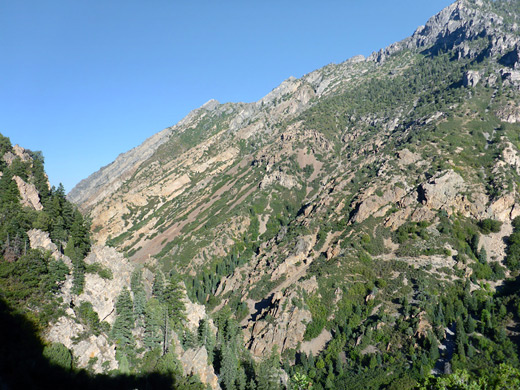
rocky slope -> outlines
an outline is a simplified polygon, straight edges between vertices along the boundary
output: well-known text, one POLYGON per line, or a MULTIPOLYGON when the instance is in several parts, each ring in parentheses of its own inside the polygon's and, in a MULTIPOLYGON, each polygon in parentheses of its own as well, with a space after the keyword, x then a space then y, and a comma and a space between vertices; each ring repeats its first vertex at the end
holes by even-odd
MULTIPOLYGON (((43 166, 41 153, 27 150, 17 145, 11 147, 9 139, 0 135, 0 213, 3 223, 0 234, 0 298, 2 305, 27 315, 34 321, 40 321, 38 334, 30 334, 25 337, 39 337, 44 344, 43 355, 54 365, 76 370, 86 369, 91 374, 111 374, 128 373, 129 368, 121 351, 122 347, 115 330, 121 327, 121 297, 129 293, 131 307, 141 305, 138 324, 129 324, 131 337, 139 351, 133 353, 134 359, 142 359, 151 347, 145 345, 146 334, 150 331, 150 309, 142 307, 151 300, 156 310, 163 310, 164 304, 154 290, 156 275, 150 268, 137 268, 113 248, 102 245, 90 245, 81 214, 66 202, 62 189, 50 188, 43 166), (81 251, 80 245, 83 240, 89 250, 81 251), (58 351, 58 359, 51 351, 58 351)), ((184 332, 197 333, 200 323, 206 321, 210 326, 210 332, 217 333, 213 323, 207 314, 204 306, 190 301, 183 286, 179 285, 177 299, 183 302, 182 322, 174 328, 168 325, 164 331, 171 339, 163 348, 163 355, 172 350, 173 356, 168 379, 179 381, 174 375, 196 377, 195 385, 207 384, 211 389, 220 389, 217 377, 208 359, 208 353, 203 345, 187 345, 183 342, 184 332)), ((17 371, 4 372, 4 359, 11 360, 15 351, 2 349, 1 375, 3 379, 15 376, 15 383, 25 383, 16 377, 17 371)), ((18 388, 14 383, 12 387, 2 380, 2 387, 18 388)), ((5 329, 7 337, 16 331, 5 329)), ((35 386, 31 378, 27 386, 35 386)), ((59 377, 57 370, 52 376, 59 377)), ((47 387, 45 382, 37 385, 47 387)))
POLYGON ((332 64, 297 79, 289 78, 257 103, 221 103, 210 101, 180 122, 82 182, 69 196, 92 218, 93 235, 98 242, 118 248, 133 263, 154 265, 183 274, 189 296, 217 315, 228 308, 242 328, 245 347, 259 361, 276 350, 294 363, 297 352, 326 353, 343 342, 344 350, 338 359, 372 366, 371 360, 398 359, 405 346, 419 346, 412 336, 427 338, 429 344, 441 343, 445 336, 434 301, 439 305, 452 288, 468 291, 490 291, 518 272, 506 258, 506 243, 513 230, 513 219, 520 215, 518 188, 519 181, 520 59, 519 2, 515 1, 458 0, 420 27, 412 36, 366 58, 356 57, 339 64, 332 64), (393 334, 391 341, 382 334, 393 334))

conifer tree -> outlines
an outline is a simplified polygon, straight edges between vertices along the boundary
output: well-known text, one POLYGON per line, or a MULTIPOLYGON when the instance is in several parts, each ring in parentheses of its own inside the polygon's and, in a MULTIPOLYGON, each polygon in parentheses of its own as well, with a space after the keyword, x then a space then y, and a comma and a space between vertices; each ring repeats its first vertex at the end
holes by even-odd
POLYGON ((237 373, 236 384, 237 390, 246 390, 247 382, 247 377, 245 372, 244 367, 240 366, 237 373))
POLYGON ((216 342, 214 334, 210 330, 208 321, 202 318, 199 323, 199 327, 197 333, 199 346, 205 346, 207 351, 208 357, 208 363, 211 364, 213 363, 214 355, 215 344, 216 342))
POLYGON ((133 304, 129 290, 125 287, 119 296, 116 303, 116 312, 117 316, 112 329, 111 335, 117 344, 119 349, 125 352, 134 344, 134 339, 132 333, 134 326, 133 304))
POLYGON ((279 357, 276 351, 273 351, 270 356, 262 361, 257 367, 256 373, 257 375, 257 390, 276 390, 280 388, 279 382, 276 377, 276 373, 279 368, 279 357))
POLYGON ((71 259, 73 267, 73 285, 72 292, 77 295, 80 295, 83 291, 85 283, 85 273, 86 267, 84 261, 80 252, 76 247, 74 238, 70 237, 64 252, 65 255, 71 259))
POLYGON ((163 301, 164 283, 164 279, 163 275, 161 271, 157 271, 155 275, 153 284, 152 289, 152 295, 156 298, 161 302, 163 301))
POLYGON ((236 353, 232 344, 227 343, 227 344, 222 345, 222 360, 221 371, 220 375, 222 379, 222 383, 224 386, 225 390, 236 390, 235 382, 237 378, 238 360, 236 353))
POLYGON ((159 349, 164 338, 164 315, 165 311, 163 307, 156 298, 152 298, 147 301, 145 309, 144 330, 144 343, 146 348, 150 350, 157 348, 159 349))
POLYGON ((185 319, 185 305, 183 300, 184 296, 183 291, 180 284, 180 277, 175 273, 170 276, 169 283, 164 286, 164 290, 162 294, 163 301, 166 306, 167 313, 173 324, 177 325, 180 324, 183 319, 185 319))
POLYGON ((136 317, 136 321, 142 324, 144 320, 146 305, 146 296, 143 285, 142 280, 142 274, 141 269, 137 269, 132 273, 131 282, 131 289, 133 294, 134 300, 134 312, 136 317))

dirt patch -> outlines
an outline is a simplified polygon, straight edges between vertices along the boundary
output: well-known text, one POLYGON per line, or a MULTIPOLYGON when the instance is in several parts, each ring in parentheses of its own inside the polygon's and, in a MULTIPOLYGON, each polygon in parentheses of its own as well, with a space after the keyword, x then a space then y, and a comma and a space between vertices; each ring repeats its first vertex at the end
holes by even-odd
POLYGON ((308 355, 312 353, 313 356, 317 356, 325 348, 327 343, 332 339, 332 335, 328 330, 324 329, 319 336, 314 339, 310 341, 304 341, 301 345, 300 352, 304 352, 308 355))
POLYGON ((366 348, 361 351, 361 354, 364 355, 370 354, 374 354, 378 352, 378 349, 373 345, 368 345, 366 348))
MULTIPOLYGON (((236 201, 232 204, 229 211, 233 210, 236 206, 242 203, 251 193, 257 189, 257 187, 258 186, 254 185, 252 187, 236 201)), ((242 189, 241 190, 242 192, 242 189)))
POLYGON ((301 169, 308 165, 312 165, 314 169, 313 173, 309 179, 311 182, 318 176, 322 169, 323 163, 317 160, 314 155, 308 154, 306 150, 302 149, 299 149, 297 155, 297 161, 301 169))
POLYGON ((385 248, 389 249, 392 253, 393 253, 399 249, 399 245, 393 242, 392 239, 388 238, 384 238, 383 241, 385 248))
POLYGON ((266 226, 270 216, 269 214, 264 214, 266 215, 259 215, 259 224, 260 222, 259 231, 260 236, 266 232, 266 226))
POLYGON ((513 229, 511 224, 504 223, 499 233, 491 233, 487 235, 481 235, 479 242, 479 249, 484 248, 487 254, 488 260, 504 261, 506 255, 505 250, 506 250, 506 246, 504 238, 512 234, 513 229))

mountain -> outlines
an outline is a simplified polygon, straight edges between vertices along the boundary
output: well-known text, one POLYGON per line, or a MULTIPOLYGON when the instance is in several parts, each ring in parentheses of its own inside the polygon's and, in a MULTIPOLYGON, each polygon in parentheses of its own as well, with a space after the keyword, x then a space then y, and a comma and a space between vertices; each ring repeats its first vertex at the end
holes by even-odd
MULTIPOLYGON (((78 184, 66 197, 89 217, 94 246, 73 242, 67 252, 70 233, 56 236, 57 216, 47 225, 28 223, 20 237, 31 227, 57 246, 54 258, 76 254, 76 268, 91 270, 81 291, 62 288, 57 295, 72 305, 63 319, 49 319, 49 330, 68 320, 69 342, 65 347, 81 357, 77 345, 87 339, 110 352, 83 364, 98 372, 137 372, 159 370, 199 374, 201 381, 223 389, 272 388, 291 382, 292 388, 339 389, 443 388, 441 381, 461 381, 513 388, 519 384, 519 330, 520 209, 518 187, 520 180, 520 1, 511 0, 459 0, 419 27, 412 36, 364 58, 360 56, 313 71, 299 79, 290 78, 256 103, 222 103, 212 100, 78 184), (108 289, 105 280, 122 282, 108 289), (78 321, 84 329, 69 332, 78 321), (85 318, 94 317, 99 316, 92 326, 85 318)), ((37 208, 43 174, 38 181, 17 175, 26 185, 16 183, 24 206, 37 208)), ((2 150, 6 162, 13 150, 2 150)), ((65 223, 64 232, 76 231, 65 223)))
POLYGON ((3 389, 32 388, 71 388, 80 389, 103 388, 163 388, 204 389, 202 382, 218 390, 218 379, 208 361, 208 353, 204 346, 187 346, 183 341, 183 332, 196 332, 201 320, 214 327, 203 306, 191 303, 186 295, 185 287, 172 277, 164 281, 161 273, 156 274, 151 269, 136 267, 114 249, 101 245, 92 245, 89 234, 90 226, 79 211, 66 199, 63 187, 50 187, 44 168, 43 153, 30 151, 18 145, 12 146, 9 139, 0 134, 0 280, 0 384, 3 389), (129 365, 136 366, 137 355, 149 350, 157 347, 145 361, 150 367, 130 374, 129 365), (158 353, 157 338, 162 332, 170 338, 162 354, 158 353), (157 320, 162 324, 165 319, 173 322, 158 330, 157 320), (158 296, 158 279, 162 280, 162 294, 158 296), (177 311, 165 311, 167 306, 177 306, 177 311))

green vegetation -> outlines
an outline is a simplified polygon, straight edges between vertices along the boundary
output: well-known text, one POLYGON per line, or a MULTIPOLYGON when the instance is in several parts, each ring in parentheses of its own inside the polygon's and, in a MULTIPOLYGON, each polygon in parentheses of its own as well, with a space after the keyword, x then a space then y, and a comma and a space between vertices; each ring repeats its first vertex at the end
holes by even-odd
MULTIPOLYGON (((63 187, 48 189, 41 153, 31 152, 32 163, 15 157, 10 163, 0 160, 0 297, 35 321, 42 330, 71 306, 85 331, 76 341, 103 334, 115 344, 119 369, 111 374, 159 373, 169 378, 181 378, 182 366, 174 352, 172 340, 177 337, 183 350, 204 348, 224 390, 282 389, 287 382, 292 389, 479 389, 519 387, 520 261, 520 217, 513 221, 513 233, 508 237, 504 269, 499 250, 488 243, 500 239, 509 227, 506 214, 512 215, 520 178, 515 161, 520 142, 520 124, 502 122, 500 109, 519 106, 518 87, 506 77, 502 63, 517 52, 496 55, 498 45, 482 33, 458 48, 452 49, 460 37, 420 52, 409 48, 376 61, 330 65, 300 83, 313 96, 308 104, 291 93, 257 105, 231 104, 194 112, 192 125, 181 127, 121 186, 121 194, 139 187, 151 191, 144 205, 128 204, 121 221, 125 228, 106 242, 132 257, 148 243, 157 249, 155 275, 151 293, 143 279, 152 277, 145 268, 137 267, 131 277, 130 289, 123 289, 117 301, 113 326, 101 320, 89 302, 74 306, 57 298, 67 275, 72 274, 74 295, 83 292, 86 274, 95 273, 108 280, 116 276, 99 264, 85 264, 83 259, 90 249, 89 222, 66 200, 63 187), (268 341, 294 329, 282 327, 286 319, 304 313, 306 320, 298 329, 305 343, 323 335, 327 340, 318 353, 308 354, 286 337, 281 353, 268 341), (49 233, 57 248, 72 260, 72 270, 46 253, 29 248, 27 232, 33 227, 49 233), (22 206, 14 175, 36 186, 44 210, 37 211, 22 206), (187 326, 184 286, 191 301, 205 305, 209 317, 187 326), (174 197, 167 193, 167 176, 190 179, 174 197), (258 339, 267 340, 263 359, 254 359, 249 351, 258 339), (464 87, 464 76, 469 70, 480 72, 479 85, 464 87), (228 151, 240 154, 240 158, 208 163, 228 151), (442 184, 442 178, 452 170, 457 176, 452 183, 442 184), (237 114, 244 125, 237 131, 237 114), (331 81, 317 87, 318 79, 331 81), (160 186, 161 195, 151 193, 160 186)), ((61 344, 50 344, 41 349, 51 365, 72 372, 76 370, 69 350, 61 344)), ((498 11, 506 24, 517 20, 518 1, 484 1, 484 6, 498 11)), ((195 377, 180 381, 179 388, 202 388, 195 377)), ((0 136, 0 154, 13 150, 8 139, 0 136)), ((486 26, 486 33, 502 26, 495 21, 486 26)))
POLYGON ((509 269, 515 271, 520 269, 520 218, 518 217, 513 220, 513 234, 509 236, 508 241, 507 254, 506 263, 509 269))

